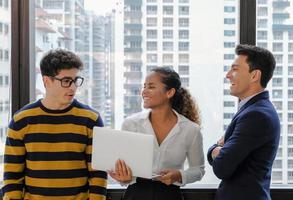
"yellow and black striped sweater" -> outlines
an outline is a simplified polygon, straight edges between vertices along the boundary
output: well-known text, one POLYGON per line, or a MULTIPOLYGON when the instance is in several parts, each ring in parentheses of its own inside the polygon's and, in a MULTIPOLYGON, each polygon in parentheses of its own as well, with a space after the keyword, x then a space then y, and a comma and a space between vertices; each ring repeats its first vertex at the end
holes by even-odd
POLYGON ((98 113, 93 110, 89 107, 80 103, 76 100, 67 108, 63 110, 50 110, 44 107, 40 100, 26 106, 16 113, 10 123, 6 142, 4 160, 4 185, 2 192, 4 196, 4 200, 12 199, 65 200, 105 199, 106 193, 107 173, 103 171, 93 171, 91 168, 92 134, 92 130, 94 126, 103 126, 103 122, 98 113))

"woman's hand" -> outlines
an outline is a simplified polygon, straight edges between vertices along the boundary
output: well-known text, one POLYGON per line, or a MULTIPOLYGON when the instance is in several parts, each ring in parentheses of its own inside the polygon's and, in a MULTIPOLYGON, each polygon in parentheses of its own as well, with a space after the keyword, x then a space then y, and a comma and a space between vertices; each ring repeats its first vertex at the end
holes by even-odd
POLYGON ((180 182, 180 183, 182 182, 182 178, 181 174, 179 170, 171 169, 165 169, 167 170, 162 170, 159 174, 163 175, 155 179, 159 181, 160 181, 165 184, 168 185, 170 185, 174 183, 175 182, 180 182))
POLYGON ((126 184, 130 182, 131 182, 132 178, 132 174, 131 170, 126 164, 123 160, 118 159, 115 164, 115 171, 111 170, 108 171, 109 175, 114 179, 119 182, 126 184))

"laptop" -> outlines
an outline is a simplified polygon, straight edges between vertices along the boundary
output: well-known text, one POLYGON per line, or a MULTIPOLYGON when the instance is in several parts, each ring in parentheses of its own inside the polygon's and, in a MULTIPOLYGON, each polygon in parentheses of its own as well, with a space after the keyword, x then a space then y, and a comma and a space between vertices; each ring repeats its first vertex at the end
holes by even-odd
POLYGON ((93 131, 92 154, 92 168, 96 170, 101 170, 105 171, 110 170, 115 170, 115 162, 119 159, 124 160, 127 165, 131 168, 133 176, 145 178, 153 178, 157 175, 152 174, 153 159, 154 139, 155 139, 153 135, 120 130, 116 130, 103 127, 94 127, 93 131))

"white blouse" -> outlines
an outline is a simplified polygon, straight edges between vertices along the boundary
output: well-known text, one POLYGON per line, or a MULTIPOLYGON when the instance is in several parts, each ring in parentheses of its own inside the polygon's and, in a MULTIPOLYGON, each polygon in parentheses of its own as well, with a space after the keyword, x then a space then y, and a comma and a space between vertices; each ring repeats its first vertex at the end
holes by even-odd
MULTIPOLYGON (((204 167, 204 155, 203 150, 202 135, 200 131, 200 127, 195 123, 191 121, 182 115, 173 110, 178 118, 177 122, 168 134, 166 138, 162 142, 160 146, 156 140, 154 148, 153 173, 154 175, 165 169, 176 169, 180 171, 182 176, 182 183, 177 182, 173 184, 180 186, 200 180, 203 176, 205 172, 204 167), (189 168, 184 169, 184 163, 187 157, 189 168)), ((156 136, 150 121, 149 118, 150 111, 138 113, 125 119, 122 125, 122 129, 125 130, 142 133, 149 134, 156 136)), ((135 178, 131 183, 131 184, 135 182, 135 178)))

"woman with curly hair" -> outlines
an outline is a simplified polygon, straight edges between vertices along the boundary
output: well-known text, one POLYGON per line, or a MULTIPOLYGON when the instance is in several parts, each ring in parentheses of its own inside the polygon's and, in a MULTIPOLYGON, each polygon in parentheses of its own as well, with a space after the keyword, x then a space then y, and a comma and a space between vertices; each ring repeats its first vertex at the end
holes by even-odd
POLYGON ((144 108, 148 109, 148 112, 144 112, 136 114, 126 119, 122 125, 122 129, 137 132, 154 135, 156 139, 154 152, 153 173, 161 175, 154 179, 146 179, 132 176, 131 170, 123 160, 117 160, 115 171, 109 171, 110 176, 122 184, 129 184, 123 198, 125 200, 158 200, 162 199, 175 200, 182 200, 182 195, 180 191, 180 186, 197 181, 201 180, 204 174, 204 158, 202 142, 202 135, 200 131, 200 123, 199 112, 196 104, 187 90, 181 87, 181 83, 179 75, 173 69, 166 67, 157 67, 150 72, 146 77, 142 94, 144 108), (189 167, 184 170, 184 163, 187 158, 189 167))

